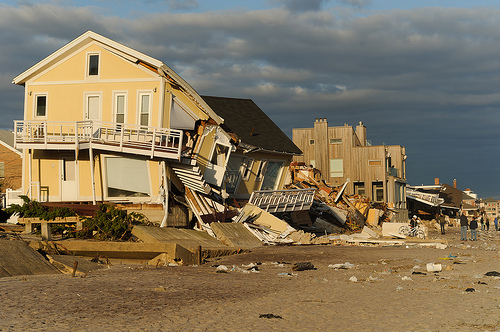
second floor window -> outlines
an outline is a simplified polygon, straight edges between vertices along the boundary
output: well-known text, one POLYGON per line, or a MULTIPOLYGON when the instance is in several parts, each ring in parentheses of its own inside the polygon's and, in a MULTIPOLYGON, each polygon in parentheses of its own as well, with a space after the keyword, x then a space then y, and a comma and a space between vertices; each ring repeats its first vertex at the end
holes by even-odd
POLYGON ((125 123, 125 104, 126 96, 123 94, 117 94, 116 97, 116 103, 115 118, 115 122, 118 123, 125 123))
POLYGON ((35 117, 46 117, 47 113, 47 95, 36 95, 35 98, 35 117))
POLYGON ((143 126, 149 126, 149 122, 151 95, 149 94, 140 94, 140 103, 139 108, 140 106, 139 115, 139 124, 143 126))

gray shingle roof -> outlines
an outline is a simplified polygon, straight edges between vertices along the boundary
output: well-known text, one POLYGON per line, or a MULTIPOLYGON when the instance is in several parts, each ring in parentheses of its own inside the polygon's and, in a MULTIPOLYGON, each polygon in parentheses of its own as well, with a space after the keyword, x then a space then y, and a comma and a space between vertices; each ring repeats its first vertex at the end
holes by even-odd
POLYGON ((201 96, 212 109, 216 113, 224 119, 223 128, 237 135, 243 143, 259 148, 267 150, 295 154, 302 154, 301 150, 291 141, 288 137, 251 99, 246 99, 206 96, 201 96))
POLYGON ((2 130, 0 130, 0 141, 1 141, 7 144, 13 148, 14 146, 14 133, 10 131, 2 130))

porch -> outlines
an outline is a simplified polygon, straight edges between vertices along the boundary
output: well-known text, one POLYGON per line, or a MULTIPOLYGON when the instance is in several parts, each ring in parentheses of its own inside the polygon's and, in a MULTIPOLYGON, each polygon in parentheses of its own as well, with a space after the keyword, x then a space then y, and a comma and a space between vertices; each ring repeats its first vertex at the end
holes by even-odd
POLYGON ((72 122, 50 121, 14 121, 14 145, 16 149, 70 150, 93 149, 125 153, 161 158, 180 160, 182 148, 182 131, 174 129, 97 121, 87 120, 72 122))

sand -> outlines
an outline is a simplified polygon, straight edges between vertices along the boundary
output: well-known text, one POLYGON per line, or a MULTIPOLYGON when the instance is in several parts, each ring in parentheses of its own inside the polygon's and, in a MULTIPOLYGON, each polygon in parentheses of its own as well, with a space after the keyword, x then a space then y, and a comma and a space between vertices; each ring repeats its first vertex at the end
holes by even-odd
POLYGON ((196 267, 148 266, 115 263, 109 268, 91 272, 84 278, 67 275, 53 275, 9 277, 0 279, 0 331, 290 331, 500 331, 500 278, 484 275, 491 270, 500 272, 499 253, 500 232, 491 231, 479 233, 479 241, 460 242, 459 228, 452 228, 444 237, 431 230, 430 238, 446 238, 450 245, 447 249, 424 248, 411 246, 385 247, 343 246, 292 246, 259 248, 250 253, 221 258, 196 267), (292 271, 292 263, 311 262, 316 270, 292 271), (426 263, 442 264, 444 270, 438 273, 426 272, 426 263), (347 262, 354 264, 353 268, 335 269, 328 266, 347 262), (259 263, 257 272, 249 272, 244 265, 259 263), (228 267, 228 273, 217 273, 218 264, 228 267), (411 274, 419 271, 427 274, 411 274))

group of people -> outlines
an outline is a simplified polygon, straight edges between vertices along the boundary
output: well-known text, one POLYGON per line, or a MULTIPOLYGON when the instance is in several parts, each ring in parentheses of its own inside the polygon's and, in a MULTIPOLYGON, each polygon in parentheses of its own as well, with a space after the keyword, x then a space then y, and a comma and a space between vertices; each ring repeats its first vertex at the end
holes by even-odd
MULTIPOLYGON (((467 241, 467 229, 469 228, 471 232, 471 236, 470 241, 477 241, 477 229, 481 223, 481 230, 485 230, 489 231, 490 224, 489 219, 485 216, 474 216, 470 222, 463 212, 460 217, 461 235, 461 241, 467 241)), ((496 217, 494 220, 495 230, 498 231, 498 220, 496 217)))

